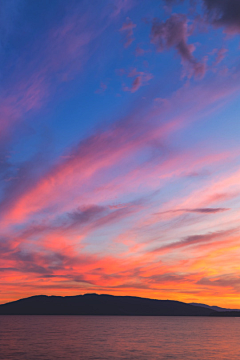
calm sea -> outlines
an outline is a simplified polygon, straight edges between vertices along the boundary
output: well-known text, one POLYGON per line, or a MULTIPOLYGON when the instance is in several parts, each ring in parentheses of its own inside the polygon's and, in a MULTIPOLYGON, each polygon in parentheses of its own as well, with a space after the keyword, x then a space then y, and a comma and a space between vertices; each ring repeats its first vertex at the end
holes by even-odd
POLYGON ((191 359, 198 360, 209 360, 213 359, 220 360, 231 360, 240 359, 240 318, 172 317, 152 317, 84 316, 0 316, 0 359, 32 360, 43 359, 65 359, 70 360, 85 359, 107 359, 111 360, 118 359, 165 359, 186 360, 191 359))

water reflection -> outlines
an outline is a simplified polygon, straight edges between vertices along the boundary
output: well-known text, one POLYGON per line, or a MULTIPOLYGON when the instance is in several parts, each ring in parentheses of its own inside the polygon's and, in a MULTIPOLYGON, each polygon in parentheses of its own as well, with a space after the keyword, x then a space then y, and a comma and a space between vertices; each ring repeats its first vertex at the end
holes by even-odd
POLYGON ((140 359, 145 359, 206 360, 230 360, 240 359, 240 318, 170 317, 142 317, 86 316, 0 316, 0 359, 28 360, 77 359, 140 359))

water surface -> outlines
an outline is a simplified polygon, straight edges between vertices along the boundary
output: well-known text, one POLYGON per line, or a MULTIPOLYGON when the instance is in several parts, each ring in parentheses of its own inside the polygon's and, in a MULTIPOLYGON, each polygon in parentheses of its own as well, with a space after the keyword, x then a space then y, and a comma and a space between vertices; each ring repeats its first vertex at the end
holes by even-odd
POLYGON ((42 359, 46 360, 59 359, 75 360, 80 359, 105 359, 109 360, 120 359, 129 359, 152 360, 156 359, 193 360, 230 360, 240 359, 240 318, 177 317, 91 316, 0 316, 0 359, 29 360, 35 360, 42 359))

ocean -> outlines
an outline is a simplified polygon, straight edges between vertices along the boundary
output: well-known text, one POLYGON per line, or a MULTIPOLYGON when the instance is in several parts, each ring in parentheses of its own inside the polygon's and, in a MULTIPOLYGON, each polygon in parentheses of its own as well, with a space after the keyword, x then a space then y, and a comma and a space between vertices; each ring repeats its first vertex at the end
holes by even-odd
POLYGON ((152 360, 156 359, 189 360, 231 360, 240 359, 240 318, 178 317, 150 317, 128 316, 15 316, 0 316, 0 359, 29 360, 36 360, 41 359, 45 360, 60 359, 72 360, 83 359, 105 359, 109 360, 120 359, 129 359, 152 360))

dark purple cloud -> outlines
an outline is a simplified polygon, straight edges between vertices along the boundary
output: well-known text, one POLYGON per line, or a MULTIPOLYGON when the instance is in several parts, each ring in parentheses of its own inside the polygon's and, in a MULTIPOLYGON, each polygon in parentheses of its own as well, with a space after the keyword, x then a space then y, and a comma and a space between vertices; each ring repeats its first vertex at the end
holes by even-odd
POLYGON ((228 208, 196 208, 194 209, 185 209, 186 212, 204 213, 208 214, 212 214, 222 212, 229 210, 228 208))
POLYGON ((151 33, 151 41, 156 47, 159 52, 172 48, 176 49, 182 60, 182 62, 189 65, 191 70, 195 76, 199 77, 203 77, 205 73, 205 64, 198 62, 192 54, 195 49, 194 44, 188 44, 187 42, 189 34, 188 30, 187 19, 185 15, 181 14, 174 14, 164 22, 156 19, 153 22, 151 33))
POLYGON ((88 206, 80 208, 70 213, 68 213, 68 221, 70 226, 79 225, 83 224, 88 223, 105 214, 106 214, 107 210, 108 210, 107 207, 100 206, 96 205, 90 205, 92 206, 88 206))
POLYGON ((159 284, 160 283, 169 283, 173 282, 174 283, 179 282, 183 282, 188 280, 186 275, 180 275, 173 273, 166 273, 158 275, 153 275, 148 278, 151 282, 159 284))
POLYGON ((229 208, 191 208, 193 209, 189 208, 191 209, 183 209, 171 210, 163 212, 158 213, 156 214, 174 213, 198 213, 209 214, 213 214, 230 210, 229 208))
POLYGON ((217 277, 205 277, 201 279, 196 283, 200 285, 219 287, 232 287, 235 291, 239 291, 240 289, 240 276, 235 274, 224 274, 217 277))
POLYGON ((194 235, 186 237, 179 241, 168 244, 161 247, 159 247, 153 250, 152 253, 155 253, 160 252, 165 250, 183 248, 187 246, 196 245, 200 243, 203 243, 217 241, 229 235, 231 235, 237 230, 235 229, 230 229, 230 230, 214 232, 206 234, 200 235, 194 235))
MULTIPOLYGON (((227 33, 231 33, 233 34, 240 33, 240 0, 196 0, 195 3, 200 3, 202 4, 205 15, 207 15, 208 22, 209 22, 215 26, 220 27, 224 27, 227 33)), ((178 4, 184 2, 184 0, 164 0, 166 4, 171 5, 178 4)))
POLYGON ((226 32, 231 33, 240 33, 240 0, 203 0, 205 10, 208 16, 209 20, 213 25, 226 28, 226 32))

